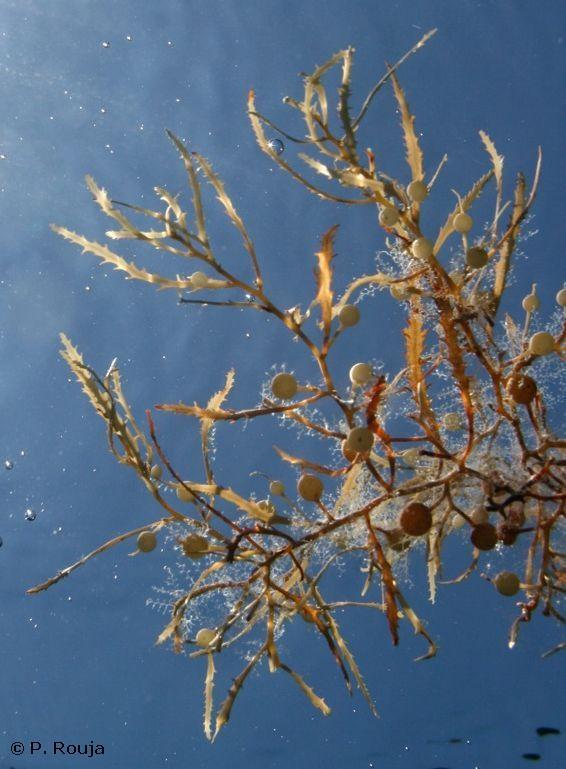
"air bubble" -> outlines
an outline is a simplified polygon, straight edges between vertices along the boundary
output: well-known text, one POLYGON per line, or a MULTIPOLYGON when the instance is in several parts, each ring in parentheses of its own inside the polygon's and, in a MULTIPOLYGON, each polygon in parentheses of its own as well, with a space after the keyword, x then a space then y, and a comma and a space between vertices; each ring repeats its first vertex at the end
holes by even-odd
POLYGON ((5 469, 8 470, 12 470, 14 466, 14 463, 10 460, 5 460, 4 465, 5 469))
POLYGON ((31 508, 27 508, 24 515, 26 521, 33 521, 35 520, 37 516, 37 512, 31 508))
POLYGON ((101 44, 102 47, 106 49, 110 47, 110 45, 111 45, 109 41, 103 41, 101 44))
POLYGON ((272 138, 274 139, 269 140, 267 144, 268 148, 273 151, 278 155, 280 155, 284 152, 285 148, 284 144, 281 140, 277 138, 272 138))

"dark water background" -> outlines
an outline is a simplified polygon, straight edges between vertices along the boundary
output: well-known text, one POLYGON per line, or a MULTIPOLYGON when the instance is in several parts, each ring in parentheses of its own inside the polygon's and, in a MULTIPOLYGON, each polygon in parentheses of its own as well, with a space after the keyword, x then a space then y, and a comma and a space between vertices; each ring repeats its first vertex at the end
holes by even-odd
MULTIPOLYGON (((376 722, 357 693, 350 701, 332 662, 299 626, 288 631, 282 647, 334 709, 330 719, 311 711, 292 683, 263 669, 247 683, 227 728, 212 748, 201 735, 203 667, 153 645, 167 619, 144 605, 166 581, 164 567, 175 563, 168 550, 146 559, 127 557, 128 545, 107 553, 46 593, 26 598, 24 591, 115 534, 154 519, 156 512, 132 473, 118 467, 106 449, 104 430, 58 356, 58 332, 65 331, 101 373, 117 355, 129 400, 138 414, 156 402, 204 400, 221 385, 226 369, 237 366, 236 406, 252 402, 271 365, 288 361, 305 377, 313 372, 280 331, 257 316, 178 307, 175 297, 129 282, 56 237, 47 227, 53 221, 101 240, 107 226, 82 183, 88 171, 118 199, 151 204, 154 184, 185 192, 183 170, 162 129, 171 128, 212 161, 244 218, 282 306, 310 302, 312 259, 322 232, 339 221, 337 281, 370 270, 382 240, 366 210, 343 210, 310 197, 257 150, 244 110, 247 90, 255 87, 259 109, 299 131, 280 98, 300 95, 299 72, 309 70, 349 44, 356 48, 354 98, 361 99, 385 68, 433 26, 439 34, 399 73, 417 120, 430 170, 446 151, 450 156, 443 193, 448 202, 450 185, 464 191, 488 166, 476 131, 486 129, 504 155, 510 179, 519 168, 531 175, 538 143, 546 153, 542 183, 520 272, 507 302, 514 314, 534 279, 547 309, 564 276, 565 2, 439 0, 327 2, 90 0, 0 0, 0 347, 2 356, 0 453, 15 466, 0 474, 0 768, 97 766, 106 769, 210 769, 218 767, 433 769, 517 769, 522 766, 563 767, 564 737, 536 734, 537 726, 563 727, 564 696, 562 655, 541 660, 540 654, 562 639, 551 621, 538 617, 511 653, 505 637, 514 613, 513 601, 501 602, 480 578, 441 591, 436 607, 426 606, 422 563, 411 565, 409 594, 428 619, 441 648, 437 659, 415 665, 422 646, 405 631, 400 649, 391 648, 384 623, 363 613, 344 616, 343 624, 382 716, 376 722), (104 757, 9 756, 13 740, 51 742, 104 744, 104 757), (34 522, 23 518, 27 507, 38 513, 34 522)), ((219 474, 228 479, 275 466, 269 449, 276 436, 264 423, 254 431, 219 434, 219 474)), ((364 356, 369 332, 382 331, 377 354, 388 370, 400 366, 400 349, 391 340, 402 319, 399 309, 374 302, 373 314, 333 359, 344 370, 364 356)), ((373 107, 364 136, 392 175, 405 179, 401 143, 389 91, 373 107)), ((198 463, 195 434, 183 419, 162 417, 159 430, 176 463, 189 471, 198 463)), ((237 240, 217 209, 211 204, 211 226, 219 252, 237 264, 237 240)), ((225 661, 216 692, 223 692, 243 663, 233 657, 225 661)), ((335 583, 344 598, 359 581, 359 574, 345 574, 335 583)), ((447 565, 454 575, 463 565, 456 546, 447 565)), ((143 253, 142 265, 166 265, 159 257, 143 253)))

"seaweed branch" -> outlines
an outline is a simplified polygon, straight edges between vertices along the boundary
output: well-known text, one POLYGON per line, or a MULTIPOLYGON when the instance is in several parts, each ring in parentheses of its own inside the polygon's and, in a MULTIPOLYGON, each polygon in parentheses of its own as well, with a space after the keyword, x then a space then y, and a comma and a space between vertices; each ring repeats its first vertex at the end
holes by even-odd
MULTIPOLYGON (((175 468, 158 437, 153 415, 146 410, 147 435, 127 399, 116 360, 102 378, 63 334, 61 354, 105 427, 109 450, 119 463, 134 472, 160 512, 156 519, 113 537, 27 592, 41 593, 98 555, 136 537, 136 557, 154 552, 158 542, 192 568, 179 570, 190 582, 171 599, 171 618, 157 639, 206 662, 203 727, 208 740, 216 740, 252 671, 265 659, 269 671, 287 673, 316 710, 327 716, 331 708, 281 655, 278 638, 288 622, 302 622, 337 666, 351 694, 354 680, 374 715, 378 713, 356 660, 336 618, 342 610, 364 606, 381 615, 394 645, 400 644, 409 626, 426 641, 424 660, 437 654, 434 639, 401 590, 400 558, 424 556, 423 575, 432 602, 439 587, 477 578, 484 553, 494 550, 513 555, 508 570, 483 576, 502 599, 519 595, 518 614, 510 630, 509 645, 518 643, 519 629, 538 614, 564 622, 560 604, 565 592, 564 537, 566 442, 553 424, 546 401, 546 376, 563 364, 566 325, 551 319, 529 336, 530 317, 541 305, 535 289, 523 300, 524 323, 506 316, 502 333, 495 320, 512 276, 521 229, 534 203, 541 173, 540 149, 531 183, 519 172, 512 199, 506 202, 505 161, 486 132, 479 134, 492 166, 445 213, 435 238, 425 238, 428 208, 447 155, 425 182, 425 153, 396 71, 434 35, 433 29, 387 70, 355 112, 352 79, 354 50, 349 46, 303 77, 303 98, 284 100, 303 122, 304 138, 258 112, 251 89, 246 110, 260 151, 310 193, 332 204, 368 206, 385 239, 385 254, 375 269, 341 284, 334 271, 343 239, 336 224, 322 234, 318 253, 307 257, 315 272, 315 291, 309 308, 281 306, 247 226, 210 161, 167 131, 184 167, 191 200, 186 208, 167 189, 156 187, 156 209, 115 200, 88 175, 86 186, 100 209, 114 223, 106 235, 118 249, 53 224, 53 231, 131 279, 176 292, 180 304, 255 310, 280 325, 312 363, 313 379, 300 382, 287 365, 268 379, 248 408, 235 409, 226 404, 236 385, 235 371, 228 371, 224 386, 201 402, 162 403, 156 407, 160 419, 192 417, 184 423, 200 437, 202 462, 175 468), (258 469, 227 486, 213 452, 216 427, 262 418, 296 429, 294 447, 273 449, 283 477, 295 474, 296 487, 258 469), (406 355, 399 371, 377 371, 371 362, 392 331, 382 322, 366 338, 367 354, 347 372, 340 371, 332 352, 351 333, 372 302, 398 302, 405 316, 399 343, 406 355), (390 80, 399 112, 409 178, 404 184, 378 165, 379 152, 358 153, 359 130, 375 97, 390 80), (203 180, 238 233, 246 259, 230 270, 215 245, 203 180), (220 654, 246 642, 249 656, 214 716, 213 690, 220 671, 220 654), (133 240, 174 260, 170 275, 147 269, 119 251, 133 240), (326 596, 325 576, 339 566, 362 574, 360 596, 326 596), (458 541, 463 565, 458 576, 447 580, 442 573, 446 541, 458 541), (305 173, 296 170, 292 158, 268 139, 268 128, 301 147, 305 173), (494 207, 487 223, 477 222, 477 199, 490 192, 494 207), (340 78, 335 103, 326 88, 332 72, 340 78), (445 246, 450 239, 458 265, 449 264, 445 246), (203 605, 214 626, 200 628, 203 605), (186 276, 178 273, 189 261, 200 268, 186 276), (129 218, 134 215, 149 222, 144 228, 129 218)), ((566 307, 566 288, 556 296, 560 308, 566 307)), ((247 452, 243 443, 237 443, 237 462, 247 452)), ((545 656, 565 648, 558 643, 545 656)))

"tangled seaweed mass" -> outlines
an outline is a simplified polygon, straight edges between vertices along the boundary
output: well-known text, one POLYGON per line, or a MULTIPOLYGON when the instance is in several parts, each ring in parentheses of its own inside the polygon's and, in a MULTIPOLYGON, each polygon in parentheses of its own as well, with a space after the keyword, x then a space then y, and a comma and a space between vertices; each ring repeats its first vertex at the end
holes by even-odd
POLYGON ((119 462, 132 468, 160 509, 160 519, 114 538, 28 592, 36 593, 50 587, 98 554, 135 537, 139 553, 150 553, 163 538, 192 566, 190 582, 171 606, 171 618, 158 640, 206 661, 204 731, 212 741, 229 718, 234 701, 251 671, 265 658, 270 669, 287 672, 317 709, 328 715, 329 706, 281 655, 278 641, 286 622, 306 621, 339 666, 348 690, 353 678, 374 712, 375 706, 335 616, 346 607, 364 605, 384 614, 394 645, 406 621, 425 641, 424 659, 436 654, 434 639, 406 600, 396 576, 396 564, 414 551, 424 553, 431 601, 441 580, 443 546, 452 535, 467 541, 470 559, 456 583, 474 572, 484 551, 508 549, 520 557, 521 568, 488 577, 500 595, 517 597, 518 615, 510 630, 509 645, 515 645, 520 625, 538 612, 563 622, 557 605, 566 585, 559 540, 564 517, 564 441, 552 431, 540 372, 557 371, 563 359, 565 288, 557 296, 558 308, 546 327, 532 334, 531 319, 540 306, 536 288, 523 300, 524 318, 496 317, 509 280, 517 243, 536 194, 541 164, 540 151, 530 183, 519 173, 510 202, 504 200, 503 158, 488 135, 480 131, 489 168, 464 195, 456 193, 456 203, 433 238, 423 219, 446 157, 433 175, 425 175, 423 153, 396 69, 432 36, 433 30, 384 74, 355 115, 350 104, 353 49, 342 50, 304 79, 303 100, 283 100, 304 119, 307 134, 299 140, 258 112, 253 91, 249 93, 248 114, 258 145, 271 160, 317 197, 337 204, 374 207, 387 240, 383 270, 355 278, 340 294, 332 281, 336 226, 323 234, 316 258, 316 291, 309 309, 281 309, 266 288, 254 244, 221 181, 207 160, 167 132, 182 160, 192 194, 192 210, 182 208, 177 197, 161 187, 154 189, 163 205, 158 211, 114 201, 89 176, 86 183, 100 209, 119 226, 106 234, 112 240, 135 240, 177 257, 193 260, 201 269, 186 276, 167 277, 141 268, 106 246, 57 225, 54 231, 133 279, 179 293, 181 302, 254 310, 279 321, 317 366, 318 380, 301 384, 289 370, 279 371, 250 408, 235 411, 226 405, 236 374, 228 371, 224 385, 205 405, 163 404, 155 408, 198 421, 202 445, 203 477, 190 480, 170 462, 156 431, 155 414, 146 411, 146 426, 136 419, 124 395, 116 363, 99 377, 64 334, 62 354, 106 428, 110 450, 119 462), (254 474, 252 494, 223 484, 215 475, 212 435, 216 425, 264 418, 300 428, 295 454, 278 449, 281 461, 297 469, 297 490, 286 489, 280 479, 254 474), (330 362, 333 347, 358 324, 361 307, 378 291, 387 291, 405 310, 405 367, 387 376, 362 360, 351 368, 348 391, 338 391, 330 362), (390 84, 400 116, 410 180, 404 185, 379 168, 372 150, 359 151, 357 133, 376 94, 390 84), (211 245, 202 196, 203 181, 211 185, 222 208, 236 228, 250 261, 250 277, 231 274, 211 245), (246 662, 213 717, 213 683, 219 656, 245 640, 246 662), (353 566, 365 573, 360 598, 332 602, 323 592, 323 578, 332 568, 353 566), (274 132, 301 149, 297 158, 326 181, 320 186, 294 167, 274 132), (339 71, 338 130, 333 129, 324 76, 339 71), (485 228, 474 221, 473 207, 480 194, 493 190, 493 216, 485 228), (324 439, 330 450, 327 464, 309 460, 309 434, 324 439), (442 252, 449 240, 457 244, 458 268, 450 269, 442 252), (149 218, 157 229, 140 229, 128 216, 149 218), (377 582, 381 603, 365 599, 377 582), (204 605, 215 622, 200 627, 204 605), (322 403, 333 417, 320 417, 322 403))

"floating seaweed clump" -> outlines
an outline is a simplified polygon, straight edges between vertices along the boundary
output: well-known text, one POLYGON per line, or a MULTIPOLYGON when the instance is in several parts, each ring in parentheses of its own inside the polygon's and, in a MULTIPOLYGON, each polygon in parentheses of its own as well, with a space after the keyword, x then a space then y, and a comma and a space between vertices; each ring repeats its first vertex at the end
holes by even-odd
MULTIPOLYGON (((304 79, 304 98, 284 100, 305 121, 306 135, 300 140, 258 112, 253 91, 248 96, 248 114, 259 148, 277 165, 318 198, 347 206, 370 206, 386 236, 387 267, 374 274, 360 275, 340 290, 334 283, 333 264, 337 226, 323 234, 316 258, 316 289, 309 309, 282 308, 266 285, 253 240, 210 162, 167 132, 183 162, 192 194, 192 208, 186 211, 171 191, 155 188, 163 206, 157 210, 116 202, 89 176, 86 183, 97 204, 118 226, 106 234, 113 241, 134 240, 195 264, 196 271, 171 277, 145 270, 107 246, 58 225, 53 230, 131 278, 180 295, 182 303, 254 310, 280 322, 318 367, 316 381, 300 383, 294 374, 280 370, 263 388, 260 404, 236 411, 227 405, 236 372, 228 371, 224 385, 206 404, 161 404, 155 409, 197 421, 202 445, 203 476, 192 478, 171 463, 157 433, 154 411, 139 423, 127 402, 115 362, 104 376, 97 375, 65 335, 61 353, 106 426, 110 450, 121 464, 131 467, 161 510, 159 519, 113 538, 28 592, 37 593, 60 581, 94 556, 126 540, 135 539, 139 553, 150 553, 161 539, 192 565, 187 589, 177 589, 169 621, 158 640, 206 661, 204 731, 213 740, 230 716, 235 699, 255 666, 266 659, 270 670, 288 673, 318 711, 328 715, 330 707, 280 654, 279 638, 286 622, 304 620, 338 665, 349 691, 353 678, 374 713, 376 709, 336 617, 346 607, 365 606, 383 614, 395 645, 406 623, 426 642, 422 660, 436 654, 435 641, 404 595, 396 571, 399 560, 424 553, 431 601, 435 599, 437 583, 459 583, 475 571, 485 551, 513 552, 522 569, 489 576, 496 592, 517 599, 518 615, 510 631, 509 646, 516 644, 519 627, 538 613, 563 621, 557 605, 566 585, 559 538, 564 516, 564 440, 554 433, 545 403, 544 377, 561 363, 565 334, 562 317, 532 334, 531 319, 540 308, 536 288, 524 299, 521 323, 506 315, 500 331, 497 315, 509 280, 515 251, 539 184, 540 151, 531 182, 519 173, 510 202, 504 199, 503 160, 487 133, 479 132, 489 161, 485 172, 457 201, 434 236, 424 217, 446 157, 433 174, 425 173, 423 151, 396 69, 432 36, 430 32, 382 77, 355 114, 351 105, 352 48, 342 50, 304 79), (296 490, 258 472, 238 490, 216 478, 212 434, 217 424, 269 418, 298 427, 295 452, 278 450, 279 458, 298 472, 296 490), (401 371, 377 371, 370 356, 351 367, 347 391, 339 391, 331 362, 333 348, 354 331, 366 304, 385 289, 406 315, 402 341, 406 359, 401 371), (400 116, 409 174, 404 184, 376 165, 378 154, 358 147, 358 131, 376 94, 390 84, 400 116), (221 207, 237 229, 250 262, 250 276, 233 274, 221 261, 208 232, 202 192, 203 180, 212 186, 221 207), (246 663, 213 717, 213 684, 219 657, 237 645, 246 647, 246 663), (360 595, 337 601, 326 595, 322 579, 332 569, 352 567, 365 573, 360 595), (465 540, 470 561, 457 579, 442 579, 443 544, 453 536, 465 540), (337 67, 341 73, 337 104, 338 130, 333 129, 324 77, 337 67), (493 187, 493 215, 487 228, 477 226, 473 205, 487 188, 493 187), (329 462, 314 461, 309 436, 327 442, 329 462), (299 144, 307 175, 293 165, 289 148, 299 144), (459 266, 448 268, 447 242, 458 243, 459 266), (129 213, 152 220, 147 230, 133 223, 129 213), (267 129, 285 138, 287 152, 267 129), (312 170, 325 180, 319 185, 308 177, 312 170)), ((560 309, 566 305, 565 289, 556 296, 560 309)))

